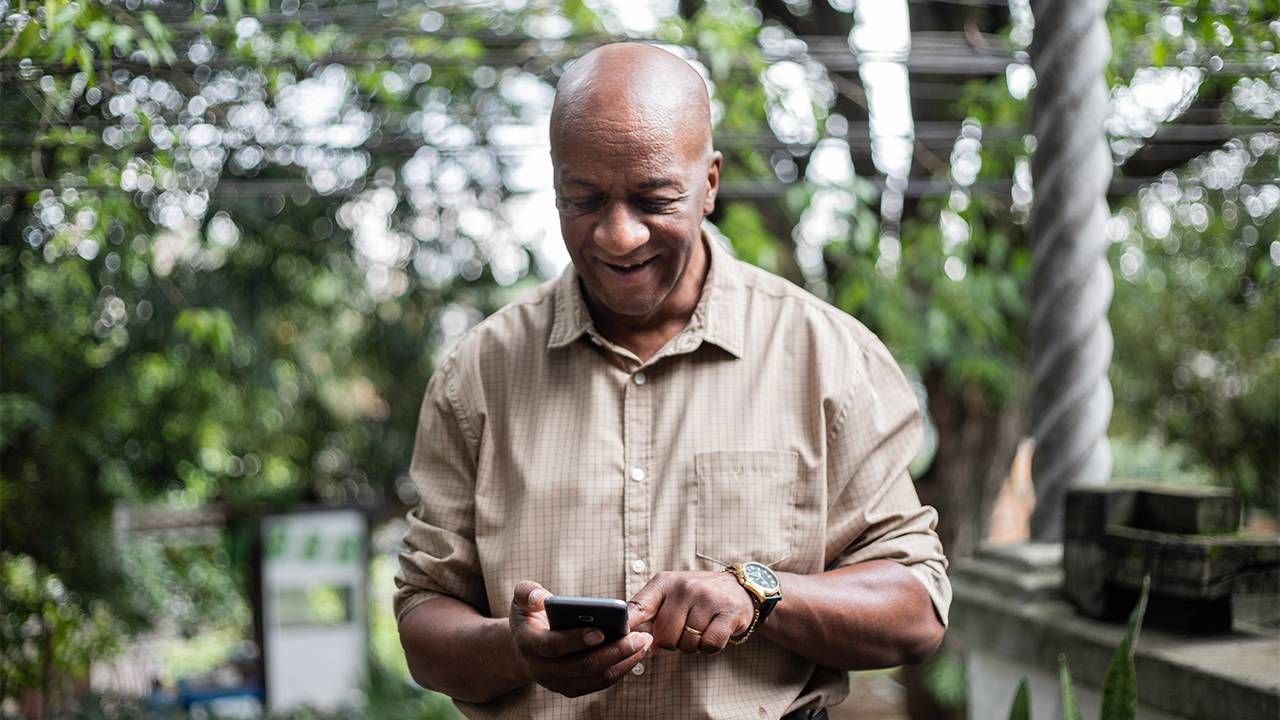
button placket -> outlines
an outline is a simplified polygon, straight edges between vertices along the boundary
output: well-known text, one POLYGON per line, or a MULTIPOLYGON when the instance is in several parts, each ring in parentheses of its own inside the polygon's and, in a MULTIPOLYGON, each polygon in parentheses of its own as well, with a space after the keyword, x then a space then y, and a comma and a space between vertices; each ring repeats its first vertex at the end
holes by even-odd
POLYGON ((624 534, 625 561, 628 567, 625 575, 626 597, 631 597, 646 584, 652 571, 649 554, 651 534, 648 485, 645 481, 649 474, 652 419, 652 389, 646 385, 648 378, 640 372, 633 375, 624 386, 624 534))

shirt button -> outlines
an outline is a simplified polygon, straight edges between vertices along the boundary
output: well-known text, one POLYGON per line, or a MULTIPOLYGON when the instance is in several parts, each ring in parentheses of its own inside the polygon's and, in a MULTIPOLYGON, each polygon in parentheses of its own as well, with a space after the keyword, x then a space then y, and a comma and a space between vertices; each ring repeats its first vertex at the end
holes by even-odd
POLYGON ((631 670, 632 674, 638 676, 643 675, 645 671, 645 667, 643 663, 636 663, 631 670))
POLYGON ((641 467, 637 466, 633 466, 629 471, 629 475, 632 480, 638 482, 644 480, 646 476, 645 470, 641 467))
POLYGON ((643 386, 647 381, 647 376, 642 372, 637 372, 633 377, 634 383, 638 386, 643 386))
POLYGON ((644 561, 637 559, 631 564, 631 568, 634 573, 638 574, 642 574, 646 569, 646 565, 644 561))

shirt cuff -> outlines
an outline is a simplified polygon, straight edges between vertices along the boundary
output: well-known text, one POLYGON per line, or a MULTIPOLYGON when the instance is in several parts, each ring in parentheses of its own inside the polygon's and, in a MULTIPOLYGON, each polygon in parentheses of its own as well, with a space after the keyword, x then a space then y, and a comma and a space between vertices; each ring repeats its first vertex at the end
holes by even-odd
POLYGON ((444 593, 405 587, 396 593, 393 603, 395 609, 397 624, 401 623, 408 614, 426 601, 439 597, 447 597, 444 593))
POLYGON ((906 566, 915 578, 920 581, 931 599, 935 613, 944 628, 948 626, 948 616, 952 593, 950 583, 945 573, 937 570, 928 563, 919 563, 906 566))

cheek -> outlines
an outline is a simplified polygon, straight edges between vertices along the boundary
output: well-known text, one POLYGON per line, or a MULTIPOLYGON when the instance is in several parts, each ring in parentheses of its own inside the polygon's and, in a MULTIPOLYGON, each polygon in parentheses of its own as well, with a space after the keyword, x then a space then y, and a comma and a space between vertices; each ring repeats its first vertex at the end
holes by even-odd
POLYGON ((662 238, 662 244, 668 248, 684 255, 691 253, 693 244, 700 236, 700 218, 694 218, 684 214, 661 217, 650 224, 650 231, 653 236, 662 238))
POLYGON ((559 218, 562 238, 571 254, 577 253, 590 235, 590 224, 579 217, 571 216, 561 212, 559 218))

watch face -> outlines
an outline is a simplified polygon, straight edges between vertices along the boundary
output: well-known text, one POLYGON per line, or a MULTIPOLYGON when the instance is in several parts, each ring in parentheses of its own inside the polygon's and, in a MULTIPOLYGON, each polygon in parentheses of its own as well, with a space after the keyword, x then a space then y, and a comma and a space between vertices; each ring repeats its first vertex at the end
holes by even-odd
POLYGON ((773 591, 779 589, 779 581, 775 574, 767 567, 759 563, 754 562, 750 562, 743 565, 743 570, 747 579, 751 582, 767 592, 773 591))

